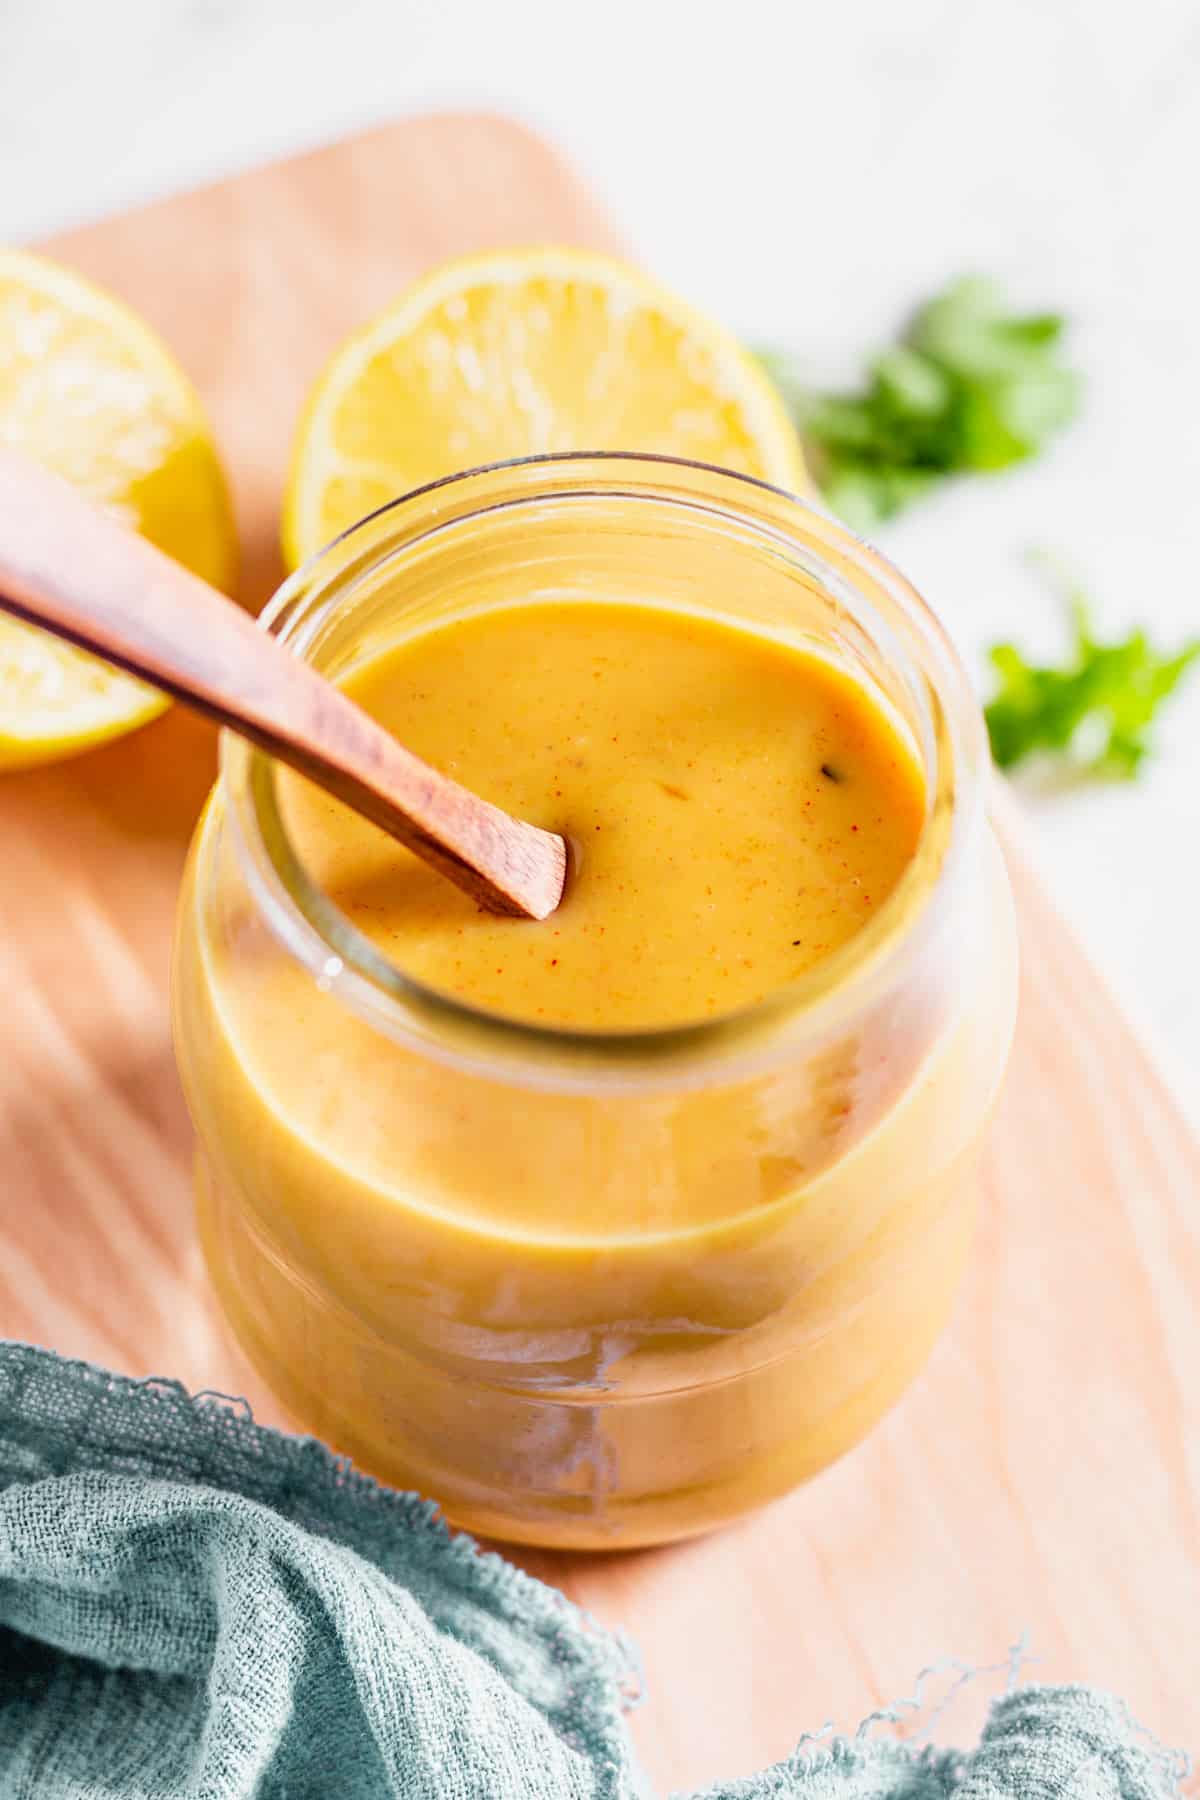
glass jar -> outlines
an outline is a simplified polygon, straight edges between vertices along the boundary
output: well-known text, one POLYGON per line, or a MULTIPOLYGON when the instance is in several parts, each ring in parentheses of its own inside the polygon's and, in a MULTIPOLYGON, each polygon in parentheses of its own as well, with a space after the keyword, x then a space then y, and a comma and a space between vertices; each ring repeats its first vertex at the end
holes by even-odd
POLYGON ((797 500, 743 477, 659 458, 612 455, 532 459, 439 482, 364 520, 287 581, 265 615, 266 626, 332 678, 412 632, 522 598, 637 599, 750 627, 838 659, 909 734, 926 772, 927 814, 914 861, 866 929, 803 979, 742 1014, 681 1029, 617 1036, 537 1029, 474 1011, 415 984, 364 939, 308 875, 282 823, 271 762, 227 735, 220 779, 197 833, 181 902, 174 977, 176 1049, 198 1136, 199 1228, 211 1276, 240 1345, 298 1423, 385 1480, 435 1497, 452 1521, 512 1541, 588 1548, 645 1545, 702 1531, 775 1497, 837 1458, 865 1434, 921 1368, 950 1311, 975 1207, 970 1169, 1010 1048, 1016 989, 1014 926, 1005 872, 985 816, 986 743, 977 706, 948 640, 914 591, 879 555, 797 500))

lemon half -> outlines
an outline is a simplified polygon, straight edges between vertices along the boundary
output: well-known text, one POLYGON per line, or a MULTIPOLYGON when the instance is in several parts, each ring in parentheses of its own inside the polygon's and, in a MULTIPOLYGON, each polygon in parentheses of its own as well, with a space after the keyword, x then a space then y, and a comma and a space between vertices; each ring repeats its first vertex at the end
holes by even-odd
POLYGON ((284 557, 294 567, 367 512, 433 479, 475 466, 531 454, 589 450, 657 452, 720 465, 802 492, 811 492, 797 435, 772 384, 732 334, 634 268, 606 256, 564 248, 533 248, 458 259, 428 274, 336 351, 314 386, 298 431, 283 519, 284 557))
MULTIPOLYGON (((71 271, 28 252, 0 249, 0 443, 29 455, 74 483, 191 570, 221 588, 232 585, 236 542, 226 486, 209 428, 190 382, 149 327, 127 308, 71 271)), ((0 768, 53 761, 143 724, 165 708, 166 697, 53 637, 0 615, 0 768)))

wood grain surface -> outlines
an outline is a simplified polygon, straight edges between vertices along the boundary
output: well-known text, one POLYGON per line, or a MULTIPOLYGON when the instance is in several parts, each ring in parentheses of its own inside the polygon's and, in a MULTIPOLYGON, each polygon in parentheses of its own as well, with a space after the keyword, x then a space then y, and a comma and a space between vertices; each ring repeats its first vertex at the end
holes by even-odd
MULTIPOLYGON (((981 1237, 954 1325, 922 1381, 860 1451, 772 1510, 718 1535, 680 1548, 597 1559, 524 1553, 523 1562, 639 1642, 648 1695, 633 1724, 648 1769, 662 1789, 751 1771, 829 1717, 842 1726, 910 1691, 917 1670, 947 1653, 989 1665, 1026 1632, 1036 1677, 1108 1684, 1168 1743, 1200 1746, 1200 1151, 1096 975, 1046 900, 1003 803, 1025 957, 1017 1048, 985 1163, 981 1237)), ((172 1065, 165 992, 173 903, 189 832, 213 772, 213 733, 178 709, 137 736, 57 769, 0 778, 0 1331, 129 1370, 247 1394, 265 1421, 279 1413, 224 1342, 206 1292, 190 1220, 188 1125, 172 1065)), ((537 239, 611 245, 612 230, 567 166, 527 131, 496 118, 447 116, 417 120, 59 239, 53 251, 135 303, 172 343, 207 400, 236 487, 247 602, 259 604, 277 579, 277 516, 283 458, 302 392, 337 339, 425 266, 456 251, 537 239)), ((963 1735, 977 1720, 986 1680, 947 1713, 938 1734, 963 1735)))

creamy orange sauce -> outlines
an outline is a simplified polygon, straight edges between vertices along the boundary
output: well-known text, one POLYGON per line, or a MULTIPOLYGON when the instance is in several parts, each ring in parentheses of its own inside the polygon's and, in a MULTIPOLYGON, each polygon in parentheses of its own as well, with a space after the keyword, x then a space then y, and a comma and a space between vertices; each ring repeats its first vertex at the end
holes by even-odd
MULTIPOLYGON (((181 909, 174 992, 180 1066, 200 1138, 199 1225, 211 1274, 238 1339, 294 1418, 388 1481, 434 1496, 454 1520, 486 1533, 570 1547, 649 1543, 701 1530, 779 1494, 844 1452, 883 1413, 919 1368, 947 1315, 966 1247, 973 1207, 968 1168, 1008 1048, 1014 991, 1012 916, 998 855, 987 849, 968 911, 969 943, 876 1010, 749 1072, 715 1063, 698 1082, 671 1057, 604 1051, 604 1078, 581 1078, 565 1047, 530 1063, 520 1034, 490 1033, 488 1055, 475 1064, 413 1012, 383 1029, 290 953, 246 887, 220 791, 197 838, 181 909)), ((562 909, 542 925, 489 917, 385 837, 297 779, 283 778, 284 808, 303 861, 355 923, 401 967, 484 1008, 546 1025, 636 1029, 730 1013, 795 980, 864 929, 915 856, 926 800, 914 753, 873 694, 823 658, 714 621, 625 601, 513 605, 363 652, 348 689, 414 750, 511 812, 570 833, 581 853, 562 909)))
POLYGON ((743 1008, 795 979, 855 935, 891 892, 914 851, 925 809, 922 779, 914 757, 884 712, 853 679, 825 660, 736 628, 640 605, 546 602, 489 612, 407 641, 358 670, 346 684, 353 696, 414 752, 506 810, 569 835, 576 865, 565 901, 553 919, 537 925, 490 916, 373 827, 294 777, 286 783, 285 810, 303 862, 359 929, 407 973, 488 1010, 546 1025, 615 1030, 678 1024, 743 1008))

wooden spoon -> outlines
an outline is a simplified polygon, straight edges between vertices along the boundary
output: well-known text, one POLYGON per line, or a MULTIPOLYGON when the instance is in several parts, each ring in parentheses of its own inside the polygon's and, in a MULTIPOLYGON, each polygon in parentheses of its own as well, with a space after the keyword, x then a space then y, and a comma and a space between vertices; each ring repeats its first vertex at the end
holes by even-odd
POLYGON ((413 756, 346 696, 254 623, 238 606, 86 500, 65 482, 12 452, 0 451, 0 608, 98 655, 186 702, 292 767, 394 836, 489 910, 540 920, 552 913, 562 897, 567 861, 563 838, 511 817, 413 756))

